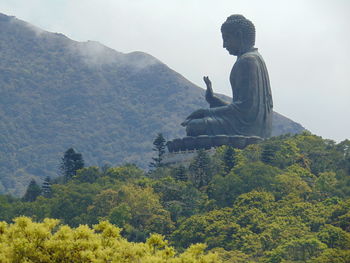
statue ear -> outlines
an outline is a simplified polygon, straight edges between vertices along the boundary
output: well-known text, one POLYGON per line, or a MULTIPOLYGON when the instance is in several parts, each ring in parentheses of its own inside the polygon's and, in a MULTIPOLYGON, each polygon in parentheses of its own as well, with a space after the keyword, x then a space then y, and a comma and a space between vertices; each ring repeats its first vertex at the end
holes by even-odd
POLYGON ((242 51, 243 50, 245 45, 244 44, 243 34, 241 30, 236 30, 234 33, 234 37, 236 40, 237 41, 240 43, 240 51, 242 51))

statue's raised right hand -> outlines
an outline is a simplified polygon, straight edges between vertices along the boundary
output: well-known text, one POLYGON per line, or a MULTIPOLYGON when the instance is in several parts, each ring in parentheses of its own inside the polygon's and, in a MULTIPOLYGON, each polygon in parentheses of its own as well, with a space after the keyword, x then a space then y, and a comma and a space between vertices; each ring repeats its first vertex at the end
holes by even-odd
POLYGON ((204 76, 203 79, 207 87, 205 97, 208 102, 214 97, 213 89, 212 88, 212 84, 208 76, 204 76))

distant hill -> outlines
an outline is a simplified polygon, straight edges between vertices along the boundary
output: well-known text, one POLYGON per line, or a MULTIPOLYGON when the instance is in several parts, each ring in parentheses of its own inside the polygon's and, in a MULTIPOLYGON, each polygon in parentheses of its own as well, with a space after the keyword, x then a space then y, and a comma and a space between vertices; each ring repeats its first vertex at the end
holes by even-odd
MULTIPOLYGON (((185 135, 184 129, 179 125, 187 115, 199 107, 207 107, 204 98, 204 90, 198 87, 157 59, 143 52, 120 53, 97 42, 76 42, 61 34, 46 32, 32 25, 12 17, 0 14, 0 184, 0 193, 22 194, 31 177, 38 179, 48 176, 53 177, 57 175, 59 163, 64 151, 71 147, 82 153, 87 165, 95 165, 131 163, 146 167, 152 156, 152 142, 158 132, 162 132, 165 137, 169 139, 185 135)), ((304 130, 302 126, 276 113, 274 117, 273 135, 288 133, 298 133, 304 130)))

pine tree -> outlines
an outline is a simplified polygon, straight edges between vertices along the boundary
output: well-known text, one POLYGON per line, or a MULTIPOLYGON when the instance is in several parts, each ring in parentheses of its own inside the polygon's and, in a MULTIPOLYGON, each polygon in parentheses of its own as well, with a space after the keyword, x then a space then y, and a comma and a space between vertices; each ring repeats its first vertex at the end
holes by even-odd
POLYGON ((156 152, 157 156, 152 158, 153 162, 150 163, 150 167, 158 168, 158 167, 162 166, 163 155, 165 154, 165 146, 166 141, 163 136, 162 133, 158 133, 157 137, 156 138, 153 142, 154 148, 153 146, 153 151, 156 152))
POLYGON ((50 198, 52 194, 51 184, 51 180, 50 177, 46 177, 42 185, 42 195, 47 198, 50 198))
POLYGON ((173 172, 172 176, 177 180, 182 181, 187 181, 188 179, 186 168, 182 165, 179 166, 175 168, 174 168, 172 172, 173 172))
POLYGON ((231 170, 236 164, 235 152, 234 147, 230 146, 228 146, 225 150, 223 158, 224 165, 224 169, 226 173, 229 173, 231 170))
POLYGON ((266 164, 272 164, 272 163, 274 159, 276 150, 276 146, 269 144, 268 144, 263 147, 261 158, 262 162, 264 162, 266 164))
POLYGON ((190 175, 192 181, 197 188, 200 188, 207 185, 211 179, 212 175, 211 166, 211 160, 208 154, 205 150, 201 149, 197 151, 197 155, 192 162, 189 167, 190 175))
POLYGON ((84 168, 84 161, 81 153, 76 153, 74 149, 70 148, 65 152, 63 157, 61 161, 61 165, 60 168, 63 175, 66 181, 70 179, 74 176, 76 175, 76 171, 80 169, 84 168))
POLYGON ((34 179, 32 179, 29 184, 27 188, 26 192, 22 199, 25 202, 31 202, 35 201, 38 196, 41 195, 41 188, 36 182, 34 179))

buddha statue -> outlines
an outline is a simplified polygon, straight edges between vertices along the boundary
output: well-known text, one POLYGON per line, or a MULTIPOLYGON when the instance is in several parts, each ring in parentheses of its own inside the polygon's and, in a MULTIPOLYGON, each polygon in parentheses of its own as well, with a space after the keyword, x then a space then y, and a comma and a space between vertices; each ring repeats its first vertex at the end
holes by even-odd
POLYGON ((197 110, 190 114, 181 125, 186 127, 187 136, 194 136, 207 135, 211 136, 226 135, 256 136, 262 138, 268 138, 271 134, 272 112, 273 106, 269 78, 267 69, 263 59, 255 46, 255 28, 252 22, 241 15, 232 15, 222 24, 221 29, 223 41, 223 47, 232 55, 237 57, 230 74, 230 82, 232 89, 232 102, 228 103, 215 96, 213 92, 212 84, 208 76, 204 77, 204 81, 206 85, 206 91, 205 98, 211 108, 197 110))

